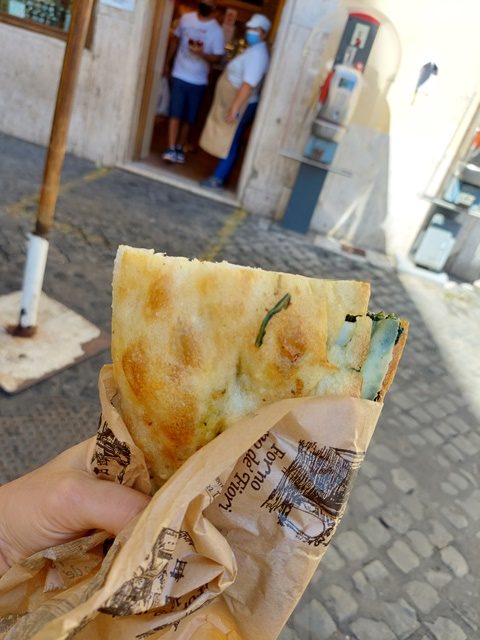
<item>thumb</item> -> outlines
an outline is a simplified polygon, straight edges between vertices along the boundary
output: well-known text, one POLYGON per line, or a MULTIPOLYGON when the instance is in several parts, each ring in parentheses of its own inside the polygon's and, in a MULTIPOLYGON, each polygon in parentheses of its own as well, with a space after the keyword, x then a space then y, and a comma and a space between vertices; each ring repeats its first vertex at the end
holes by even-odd
POLYGON ((146 507, 150 500, 149 496, 131 488, 95 478, 87 478, 82 487, 82 494, 77 502, 75 518, 78 530, 93 529, 101 529, 116 535, 136 516, 146 507))

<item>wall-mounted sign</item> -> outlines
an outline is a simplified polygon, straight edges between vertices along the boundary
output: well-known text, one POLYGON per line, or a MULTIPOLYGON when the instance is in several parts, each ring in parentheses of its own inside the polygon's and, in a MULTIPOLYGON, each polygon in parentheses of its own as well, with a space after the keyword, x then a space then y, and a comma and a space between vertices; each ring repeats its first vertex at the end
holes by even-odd
POLYGON ((358 22, 355 25, 353 33, 351 37, 350 44, 357 48, 363 48, 366 42, 370 31, 370 27, 363 23, 358 22))
POLYGON ((227 8, 225 12, 224 18, 223 21, 223 25, 234 26, 237 19, 238 14, 237 10, 231 8, 227 8))
POLYGON ((135 9, 135 0, 101 0, 102 4, 111 6, 121 10, 132 11, 135 9))
POLYGON ((224 17, 222 26, 223 28, 225 40, 225 44, 230 44, 233 38, 235 31, 235 25, 237 18, 237 11, 231 8, 227 8, 224 17))

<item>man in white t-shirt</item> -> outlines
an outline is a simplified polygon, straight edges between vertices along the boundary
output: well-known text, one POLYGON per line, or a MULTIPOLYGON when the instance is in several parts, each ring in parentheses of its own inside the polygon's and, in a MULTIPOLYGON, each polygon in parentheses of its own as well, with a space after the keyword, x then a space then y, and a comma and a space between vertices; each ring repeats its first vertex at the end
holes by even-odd
POLYGON ((167 55, 167 71, 170 67, 171 61, 175 55, 171 75, 171 91, 169 112, 168 141, 168 148, 161 157, 166 161, 173 163, 185 163, 185 157, 183 149, 187 139, 190 125, 195 122, 207 84, 211 64, 220 60, 224 54, 224 33, 218 22, 211 15, 216 5, 216 0, 200 0, 196 12, 191 12, 183 15, 174 33, 174 39, 167 55))

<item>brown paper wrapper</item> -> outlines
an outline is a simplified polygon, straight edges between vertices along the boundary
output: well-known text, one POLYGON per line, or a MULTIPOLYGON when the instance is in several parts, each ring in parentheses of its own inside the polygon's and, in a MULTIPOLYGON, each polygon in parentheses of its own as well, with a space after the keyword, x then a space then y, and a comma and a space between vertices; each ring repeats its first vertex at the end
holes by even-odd
MULTIPOLYGON (((112 541, 105 532, 97 532, 88 537, 38 553, 6 573, 0 580, 0 639, 66 640, 71 638, 113 640, 155 638, 166 640, 271 640, 277 638, 316 569, 343 514, 355 474, 361 464, 381 410, 380 404, 353 398, 312 398, 281 400, 235 424, 190 458, 154 496, 145 511, 112 541)), ((97 436, 89 442, 88 464, 97 477, 119 482, 149 493, 150 480, 142 453, 133 442, 115 405, 117 398, 111 365, 102 369, 99 383, 102 412, 97 436)))

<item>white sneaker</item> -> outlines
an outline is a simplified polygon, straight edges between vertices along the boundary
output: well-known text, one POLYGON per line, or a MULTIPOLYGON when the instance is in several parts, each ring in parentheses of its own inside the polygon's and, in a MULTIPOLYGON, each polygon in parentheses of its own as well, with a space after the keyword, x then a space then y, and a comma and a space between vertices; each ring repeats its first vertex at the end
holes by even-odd
POLYGON ((176 163, 177 161, 177 151, 173 148, 168 148, 161 156, 164 161, 171 163, 176 163))
POLYGON ((175 151, 176 153, 176 162, 180 164, 184 164, 186 160, 185 154, 182 148, 180 147, 176 147, 175 151))

